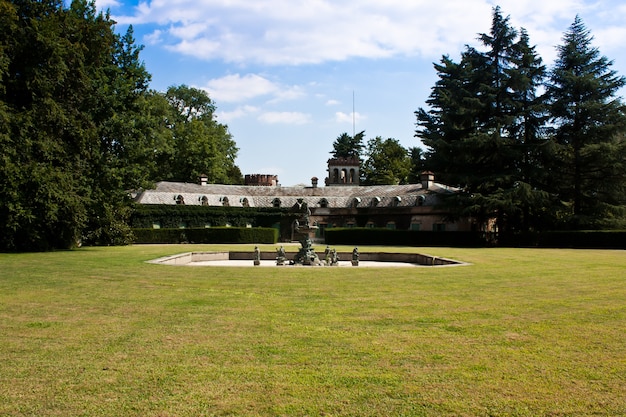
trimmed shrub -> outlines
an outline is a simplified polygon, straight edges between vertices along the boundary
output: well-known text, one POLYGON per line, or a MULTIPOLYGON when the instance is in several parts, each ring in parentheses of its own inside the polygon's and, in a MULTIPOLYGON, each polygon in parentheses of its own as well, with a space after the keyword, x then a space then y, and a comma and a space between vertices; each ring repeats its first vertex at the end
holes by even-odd
POLYGON ((222 243, 254 243, 275 244, 278 240, 278 230, 274 228, 265 228, 213 227, 211 228, 177 228, 155 229, 149 228, 137 229, 133 229, 134 238, 134 243, 145 244, 153 244, 160 243, 164 244, 195 243, 217 244, 222 243))
POLYGON ((325 230, 325 243, 335 245, 339 244, 346 245, 378 245, 401 246, 441 246, 464 247, 476 247, 485 246, 487 242, 484 234, 477 232, 441 232, 400 230, 381 228, 333 228, 325 230))

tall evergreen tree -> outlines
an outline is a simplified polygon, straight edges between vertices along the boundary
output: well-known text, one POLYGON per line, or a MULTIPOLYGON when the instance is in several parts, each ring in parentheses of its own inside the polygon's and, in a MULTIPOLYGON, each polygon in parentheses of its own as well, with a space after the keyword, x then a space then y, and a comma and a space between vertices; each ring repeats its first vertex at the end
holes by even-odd
POLYGON ((333 143, 333 151, 330 152, 334 158, 360 159, 364 146, 363 142, 366 133, 362 131, 352 136, 347 133, 342 133, 333 143))
POLYGON ((554 133, 555 153, 551 171, 553 189, 569 209, 563 212, 571 227, 602 227, 607 220, 623 218, 626 201, 626 143, 623 138, 626 127, 625 107, 616 94, 626 83, 626 79, 611 69, 612 63, 591 45, 593 38, 578 15, 563 38, 563 44, 558 47, 558 57, 551 75, 548 89, 554 133))
POLYGON ((439 78, 427 102, 431 108, 427 111, 422 108, 416 112, 418 123, 417 135, 427 147, 426 167, 444 181, 462 188, 464 192, 457 196, 455 206, 464 208, 461 214, 471 215, 482 223, 495 216, 500 230, 512 229, 518 225, 526 193, 520 193, 520 162, 525 151, 520 144, 522 109, 521 97, 534 94, 537 75, 529 82, 522 73, 532 68, 524 68, 523 56, 527 59, 533 54, 524 33, 518 43, 517 31, 510 26, 508 17, 503 17, 499 8, 494 8, 491 31, 487 34, 480 34, 479 39, 485 49, 481 51, 468 46, 461 56, 461 61, 457 64, 444 55, 441 64, 435 65, 439 78), (522 52, 523 44, 528 51, 522 52))

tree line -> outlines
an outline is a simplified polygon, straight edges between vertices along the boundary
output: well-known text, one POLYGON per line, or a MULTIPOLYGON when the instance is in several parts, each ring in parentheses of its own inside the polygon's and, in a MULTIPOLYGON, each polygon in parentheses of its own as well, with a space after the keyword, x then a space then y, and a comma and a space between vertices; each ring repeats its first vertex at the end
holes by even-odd
MULTIPOLYGON (((445 54, 434 66, 438 77, 424 108, 416 110, 416 135, 426 148, 404 149, 397 140, 378 137, 363 143, 363 131, 352 146, 362 158, 362 182, 366 184, 399 184, 417 181, 422 170, 433 171, 440 182, 460 188, 460 192, 446 201, 453 217, 470 216, 483 226, 493 219, 500 232, 521 232, 553 229, 602 229, 626 227, 626 108, 617 94, 626 83, 626 79, 611 69, 612 63, 592 45, 593 36, 578 16, 564 35, 553 67, 548 69, 532 45, 527 30, 513 28, 497 6, 493 11, 491 30, 478 36, 480 48, 467 45, 457 62, 445 54)), ((351 139, 344 133, 333 144, 333 155, 345 156, 345 148, 351 139)))
POLYGON ((107 13, 97 12, 94 1, 73 0, 67 7, 63 0, 0 0, 0 231, 0 250, 44 250, 73 247, 77 244, 118 244, 129 242, 130 230, 127 223, 132 206, 128 191, 149 187, 157 180, 196 181, 199 174, 206 174, 211 182, 240 183, 244 180, 235 162, 238 149, 226 126, 216 121, 214 104, 205 92, 183 85, 170 87, 165 93, 148 89, 150 76, 139 57, 142 47, 135 44, 132 26, 122 35, 115 33, 115 23, 107 13))

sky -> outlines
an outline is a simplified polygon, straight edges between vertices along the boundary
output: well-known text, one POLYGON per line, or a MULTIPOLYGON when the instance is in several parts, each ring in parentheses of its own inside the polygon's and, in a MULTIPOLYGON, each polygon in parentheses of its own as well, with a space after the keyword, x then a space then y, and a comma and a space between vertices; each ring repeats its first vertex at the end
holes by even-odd
POLYGON ((283 186, 310 185, 312 177, 318 177, 322 185, 334 140, 343 133, 365 132, 366 141, 375 137, 394 138, 407 148, 422 145, 415 136, 415 111, 424 106, 437 77, 432 64, 447 55, 457 62, 466 44, 481 49, 476 36, 490 31, 493 7, 499 6, 514 28, 526 28, 532 43, 549 68, 554 64, 557 46, 578 14, 594 37, 593 45, 614 63, 613 69, 626 76, 626 3, 620 0, 438 0, 95 0, 98 9, 109 10, 119 32, 123 34, 132 23, 137 44, 145 46, 140 56, 152 78, 150 88, 163 92, 170 86, 183 84, 207 91, 217 107, 217 120, 227 125, 239 149, 236 163, 244 174, 275 174, 283 186))

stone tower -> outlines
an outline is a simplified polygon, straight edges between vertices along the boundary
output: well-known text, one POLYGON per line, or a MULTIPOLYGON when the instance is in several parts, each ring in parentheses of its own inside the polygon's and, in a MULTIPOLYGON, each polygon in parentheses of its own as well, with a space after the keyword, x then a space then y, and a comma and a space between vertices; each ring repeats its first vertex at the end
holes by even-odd
POLYGON ((333 158, 328 160, 328 176, 326 179, 326 185, 331 186, 348 185, 355 186, 359 186, 360 171, 359 173, 360 161, 358 158, 333 158))

